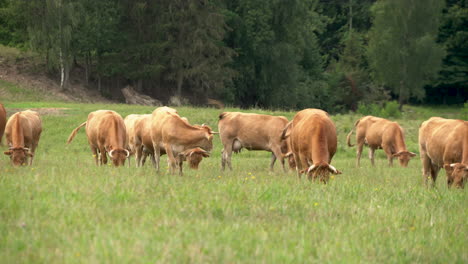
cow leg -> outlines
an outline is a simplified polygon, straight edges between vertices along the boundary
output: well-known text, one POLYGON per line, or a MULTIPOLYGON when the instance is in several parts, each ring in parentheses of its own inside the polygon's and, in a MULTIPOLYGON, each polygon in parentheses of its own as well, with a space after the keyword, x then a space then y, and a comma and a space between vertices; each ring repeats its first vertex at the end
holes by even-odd
MULTIPOLYGON (((300 162, 301 166, 301 170, 303 169, 305 170, 304 174, 305 173, 309 181, 310 180, 313 179, 308 175, 307 171, 309 166, 308 165, 309 163, 307 161, 307 157, 305 155, 299 154, 300 162)), ((300 171, 299 172, 300 174, 300 171)))
POLYGON ((158 173, 160 169, 160 149, 158 144, 153 144, 153 149, 154 149, 153 153, 154 153, 155 164, 155 168, 158 173))
POLYGON ((95 161, 97 167, 98 165, 99 167, 99 156, 98 149, 93 146, 90 147, 93 154, 93 157, 95 161))
POLYGON ((103 147, 99 149, 101 156, 100 154, 101 165, 103 165, 107 164, 107 153, 104 147, 103 147))
MULTIPOLYGON (((164 146, 166 151, 167 157, 168 155, 168 160, 170 167, 170 173, 173 174, 174 174, 177 165, 177 161, 175 157, 174 156, 172 149, 170 145, 166 143, 164 146)), ((182 176, 182 171, 180 171, 180 175, 182 176)))
POLYGON ((382 149, 383 149, 387 156, 387 161, 388 159, 389 166, 393 166, 393 157, 392 148, 390 146, 382 145, 382 149))
POLYGON ((136 149, 135 153, 135 157, 136 167, 140 167, 142 166, 141 163, 142 155, 146 155, 144 154, 143 153, 143 146, 136 146, 135 151, 136 149))
POLYGON ((369 149, 369 158, 371 162, 372 166, 375 166, 374 157, 375 159, 375 149, 371 147, 369 149))
POLYGON ((301 159, 300 161, 299 155, 293 155, 295 161, 296 167, 296 173, 299 179, 301 178, 301 174, 302 166, 301 159))
POLYGON ((359 167, 360 167, 360 161, 365 141, 365 133, 364 133, 360 131, 356 131, 356 158, 357 158, 356 162, 356 166, 359 167))
POLYGON ((275 157, 274 153, 271 154, 270 170, 270 171, 274 171, 274 164, 276 160, 276 155, 275 157))
POLYGON ((275 147, 273 148, 272 149, 272 158, 270 166, 270 171, 271 169, 273 172, 273 167, 276 160, 277 159, 279 159, 281 163, 283 170, 286 174, 287 171, 285 165, 285 161, 282 153, 280 147, 275 147))
POLYGON ((222 154, 222 169, 224 172, 225 166, 226 162, 227 163, 230 170, 232 171, 232 166, 231 162, 232 150, 233 141, 231 141, 224 145, 224 148, 222 154))

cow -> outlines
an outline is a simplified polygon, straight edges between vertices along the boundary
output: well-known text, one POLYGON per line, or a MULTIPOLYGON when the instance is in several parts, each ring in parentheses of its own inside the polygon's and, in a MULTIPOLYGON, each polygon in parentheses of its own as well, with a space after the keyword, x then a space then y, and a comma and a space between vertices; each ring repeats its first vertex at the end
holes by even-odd
POLYGON ((34 156, 40 137, 42 130, 42 122, 38 113, 30 110, 18 112, 10 117, 6 125, 5 134, 6 140, 9 147, 8 151, 4 152, 5 155, 9 155, 11 161, 14 166, 26 165, 30 156, 29 165, 32 165, 34 156))
POLYGON ((127 145, 127 140, 125 124, 121 116, 116 112, 109 110, 99 110, 90 113, 86 122, 83 123, 72 131, 67 141, 67 145, 71 142, 81 127, 86 126, 86 132, 88 140, 96 165, 100 165, 107 164, 107 153, 115 166, 117 167, 123 165, 131 153, 126 149, 127 145))
POLYGON ((447 182, 448 187, 454 186, 458 188, 463 188, 468 178, 468 121, 450 119, 446 119, 438 117, 433 117, 422 123, 419 129, 419 142, 420 156, 423 168, 423 176, 426 186, 429 179, 434 185, 439 171, 442 167, 446 170, 447 182))
POLYGON ((318 179, 324 183, 328 183, 329 173, 338 174, 342 173, 330 164, 333 157, 337 149, 337 138, 335 125, 329 117, 327 112, 319 109, 304 109, 296 114, 291 122, 288 123, 281 134, 281 139, 290 139, 291 150, 295 160, 297 174, 300 177, 302 173, 306 173, 309 180, 318 179))
POLYGON ((3 105, 3 104, 0 103, 0 145, 2 144, 2 140, 5 129, 7 119, 6 118, 6 111, 3 105))
POLYGON ((218 133, 212 131, 210 127, 205 125, 197 126, 190 125, 187 121, 182 119, 173 109, 166 107, 161 107, 154 110, 152 114, 151 132, 151 136, 155 160, 156 168, 159 172, 159 163, 163 148, 167 154, 170 167, 170 172, 173 173, 178 165, 179 169, 179 174, 183 175, 181 163, 182 164, 181 160, 177 160, 177 157, 187 157, 191 152, 183 152, 187 150, 200 148, 206 152, 205 157, 212 148, 213 133, 214 134, 218 133))
POLYGON ((270 170, 273 170, 274 164, 277 159, 280 160, 283 170, 287 170, 284 164, 284 156, 289 152, 287 142, 281 139, 281 134, 288 121, 285 117, 250 113, 232 112, 224 112, 219 115, 218 128, 223 146, 221 168, 224 172, 226 163, 231 171, 232 169, 231 160, 232 152, 239 153, 243 147, 249 150, 262 150, 271 152, 270 170))
MULTIPOLYGON (((135 155, 136 165, 138 167, 143 166, 146 160, 147 156, 150 156, 154 166, 155 166, 154 151, 151 138, 151 130, 152 114, 137 115, 133 114, 126 117, 124 121, 127 129, 128 145, 130 152, 135 155)), ((178 164, 182 164, 182 162, 188 160, 191 169, 197 169, 203 157, 208 157, 209 153, 203 149, 197 148, 189 149, 181 153, 177 156, 178 164)), ((160 149, 160 154, 163 155, 167 153, 164 148, 160 149)), ((161 108, 176 113, 175 109, 165 107, 167 108, 161 108)), ((181 117, 182 120, 188 123, 187 118, 181 117)))
POLYGON ((357 159, 356 166, 360 167, 360 160, 364 144, 369 146, 369 157, 373 166, 374 164, 374 154, 376 149, 383 149, 388 159, 389 166, 393 166, 393 158, 398 158, 399 162, 402 167, 407 167, 410 159, 416 156, 416 154, 407 150, 404 138, 404 132, 401 126, 397 122, 393 122, 386 119, 372 116, 366 116, 357 120, 353 128, 347 136, 347 145, 350 147, 354 146, 351 142, 351 136, 356 128, 357 159))

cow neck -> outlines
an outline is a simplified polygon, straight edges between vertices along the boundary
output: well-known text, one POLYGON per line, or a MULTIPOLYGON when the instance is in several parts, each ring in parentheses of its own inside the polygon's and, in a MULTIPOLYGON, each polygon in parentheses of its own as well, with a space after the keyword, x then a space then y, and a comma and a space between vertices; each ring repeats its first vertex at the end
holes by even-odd
POLYGON ((121 150, 124 146, 124 142, 122 142, 123 134, 122 136, 123 130, 118 128, 120 127, 119 126, 117 120, 112 115, 112 120, 111 122, 113 127, 112 128, 110 131, 112 131, 113 135, 110 135, 108 145, 112 146, 112 148, 113 150, 118 149, 120 148, 121 150))
POLYGON ((23 129, 21 125, 21 122, 20 113, 19 113, 15 115, 13 122, 14 122, 13 126, 12 137, 12 144, 14 148, 23 147, 24 147, 24 134, 23 129))
POLYGON ((196 145, 199 141, 204 139, 206 137, 205 134, 205 129, 192 126, 189 124, 180 119, 181 120, 178 120, 182 125, 184 129, 187 129, 184 133, 179 135, 181 140, 186 142, 185 143, 185 144, 196 145))
POLYGON ((402 130, 401 129, 397 124, 394 133, 394 145, 395 153, 397 153, 403 151, 407 151, 404 139, 404 135, 402 130))
POLYGON ((312 156, 313 164, 321 164, 325 163, 328 164, 329 160, 329 154, 327 138, 326 132, 325 132, 323 127, 317 129, 318 134, 317 132, 316 134, 312 136, 311 152, 312 156))

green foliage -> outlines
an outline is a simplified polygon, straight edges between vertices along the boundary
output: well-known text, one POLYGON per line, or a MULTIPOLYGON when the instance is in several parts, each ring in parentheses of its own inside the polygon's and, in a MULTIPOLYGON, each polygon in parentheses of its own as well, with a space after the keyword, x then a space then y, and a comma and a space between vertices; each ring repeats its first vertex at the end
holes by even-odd
POLYGON ((395 94, 398 94, 400 105, 412 97, 419 99, 424 98, 424 87, 436 74, 439 69, 444 53, 443 47, 435 42, 437 35, 442 8, 444 4, 442 0, 433 0, 429 1, 423 0, 383 0, 375 3, 372 8, 374 22, 370 34, 368 53, 370 63, 375 73, 376 79, 391 88, 395 94))
POLYGON ((356 112, 362 115, 371 115, 384 118, 401 118, 402 115, 400 109, 399 111, 399 106, 398 102, 394 101, 389 101, 382 105, 374 103, 359 103, 358 108, 356 112))

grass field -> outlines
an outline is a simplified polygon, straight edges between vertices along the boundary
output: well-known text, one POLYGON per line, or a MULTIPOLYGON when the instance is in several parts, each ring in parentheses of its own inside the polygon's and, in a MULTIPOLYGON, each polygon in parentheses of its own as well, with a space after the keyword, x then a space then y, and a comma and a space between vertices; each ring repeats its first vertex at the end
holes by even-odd
MULTIPOLYGON (((337 262, 342 263, 399 263, 403 262, 438 263, 468 263, 468 198, 466 190, 447 190, 444 171, 440 173, 436 188, 427 190, 423 185, 419 158, 412 159, 408 168, 388 167, 381 150, 377 152, 376 165, 373 169, 365 154, 360 169, 355 166, 355 149, 345 147, 345 139, 358 115, 333 115, 339 134, 339 148, 332 164, 344 174, 336 176, 326 185, 297 178, 294 173, 283 174, 276 163, 274 174, 267 170, 271 155, 266 152, 244 152, 233 156, 233 172, 220 173, 220 140, 216 137, 211 157, 203 160, 198 171, 185 169, 185 176, 168 175, 164 155, 162 172, 157 175, 149 165, 143 168, 115 168, 110 166, 96 167, 87 143, 84 131, 80 131, 72 144, 66 146, 65 142, 72 129, 85 121, 88 113, 98 109, 112 109, 124 116, 133 113, 151 113, 152 107, 124 105, 73 104, 60 102, 27 102, 17 99, 8 101, 2 98, 7 109, 42 108, 60 108, 59 110, 42 109, 43 132, 33 167, 12 168, 5 154, 0 158, 0 263, 305 263, 337 262)), ((401 123, 405 130, 409 150, 418 153, 417 132, 420 122, 434 115, 452 118, 467 118, 463 109, 407 107, 401 123)), ((206 123, 217 130, 217 117, 220 110, 182 107, 177 110, 192 123, 206 123)), ((293 117, 293 112, 276 112, 254 109, 247 111, 293 117)))

